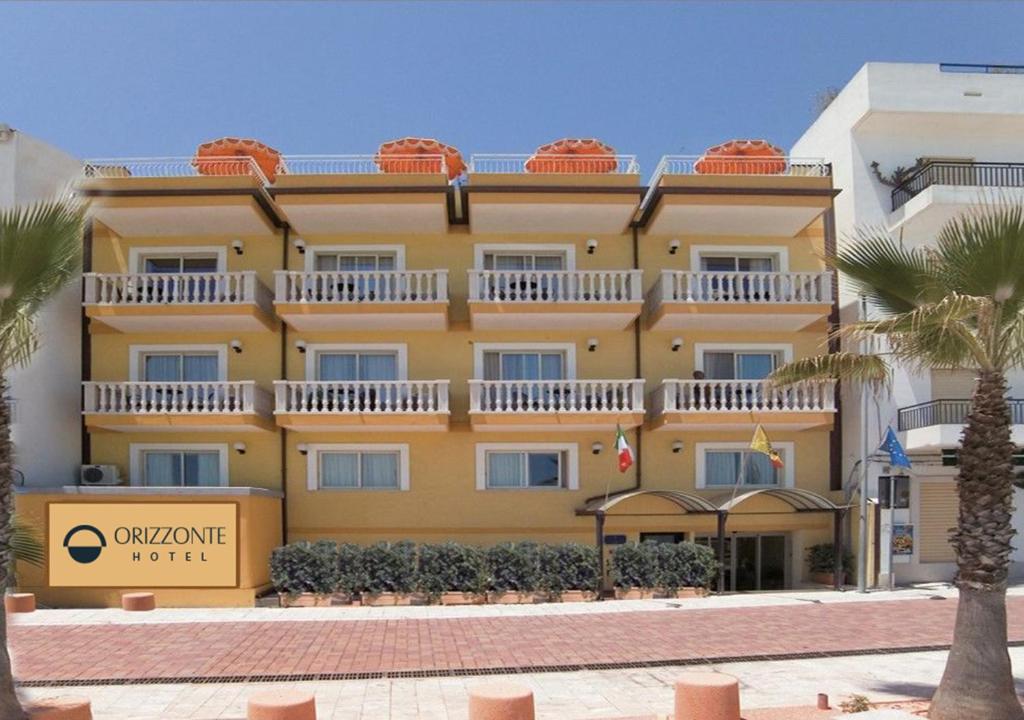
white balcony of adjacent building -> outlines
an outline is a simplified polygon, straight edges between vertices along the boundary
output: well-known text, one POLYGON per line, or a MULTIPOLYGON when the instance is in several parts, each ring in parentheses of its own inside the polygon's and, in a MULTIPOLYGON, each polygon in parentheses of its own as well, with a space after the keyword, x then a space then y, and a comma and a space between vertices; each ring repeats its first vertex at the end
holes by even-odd
POLYGON ((412 380, 393 381, 275 381, 275 416, 278 426, 292 430, 333 431, 430 431, 447 430, 449 421, 449 380, 422 381, 412 380))
POLYGON ((290 326, 301 331, 336 330, 443 330, 447 328, 449 299, 447 270, 407 270, 375 271, 275 271, 275 309, 279 317, 290 326))
POLYGON ((647 327, 656 330, 708 329, 737 330, 800 331, 817 322, 824 322, 831 312, 833 299, 833 277, 831 272, 678 271, 663 270, 658 280, 648 293, 646 301, 647 327))
POLYGON ((226 432, 274 430, 272 396, 253 381, 202 381, 168 382, 141 381, 121 382, 83 382, 83 412, 86 426, 93 430, 128 432, 159 431, 186 432, 226 432))
POLYGON ((473 233, 573 233, 618 234, 626 232, 639 206, 642 190, 638 163, 634 155, 568 155, 476 154, 471 157, 467 181, 462 189, 469 196, 469 223, 473 233))
POLYGON ((266 190, 267 179, 256 163, 249 157, 184 158, 145 158, 89 160, 85 162, 82 177, 76 182, 76 193, 89 199, 91 217, 122 237, 218 236, 229 235, 272 237, 285 222, 266 190))
POLYGON ((983 204, 1024 204, 1024 163, 934 161, 924 164, 891 192, 892 211, 888 222, 890 231, 900 232, 912 243, 932 241, 947 222, 970 208, 983 204))
POLYGON ((269 191, 278 205, 284 210, 295 233, 314 235, 349 233, 400 234, 438 234, 446 232, 449 224, 449 184, 446 161, 444 155, 356 155, 300 156, 283 156, 278 176, 269 191))
MULTIPOLYGON (((971 403, 970 398, 938 399, 902 408, 898 412, 898 430, 901 443, 907 452, 932 452, 947 448, 959 447, 971 403)), ((1011 417, 1011 440, 1016 447, 1024 446, 1024 399, 1008 399, 1011 417)))
POLYGON ((272 329, 276 326, 271 291, 258 280, 255 271, 236 272, 144 273, 111 274, 87 272, 84 276, 84 306, 86 315, 94 321, 118 332, 187 332, 228 331, 249 332, 272 329))
POLYGON ((642 308, 642 272, 638 270, 469 270, 469 305, 471 322, 474 329, 490 330, 545 329, 555 330, 578 329, 595 330, 599 329, 622 330, 637 318, 642 308))
POLYGON ((588 379, 584 380, 474 380, 469 380, 470 392, 470 418, 473 429, 485 431, 594 430, 612 431, 618 425, 625 429, 637 427, 642 424, 644 417, 643 391, 644 381, 635 379, 617 380, 588 379))
POLYGON ((689 380, 667 379, 654 391, 651 404, 650 421, 651 429, 692 430, 751 430, 759 423, 770 429, 793 431, 832 428, 835 411, 835 381, 808 381, 785 387, 770 387, 765 380, 689 380))
POLYGON ((664 156, 656 169, 644 198, 639 220, 648 234, 671 235, 675 234, 713 236, 766 236, 793 237, 829 209, 834 195, 830 166, 820 159, 783 157, 761 158, 754 157, 714 158, 709 162, 699 156, 664 156))

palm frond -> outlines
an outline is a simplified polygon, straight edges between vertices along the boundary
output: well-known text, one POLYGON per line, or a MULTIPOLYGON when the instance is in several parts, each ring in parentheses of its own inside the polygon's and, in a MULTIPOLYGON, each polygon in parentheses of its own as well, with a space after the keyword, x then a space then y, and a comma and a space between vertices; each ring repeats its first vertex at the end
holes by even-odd
POLYGON ((876 355, 865 355, 847 352, 839 352, 800 359, 786 364, 771 373, 768 378, 769 385, 784 386, 807 380, 842 379, 865 382, 878 389, 888 387, 890 376, 889 367, 883 357, 876 355))
POLYGON ((43 566, 45 562, 45 550, 42 541, 32 528, 15 518, 12 522, 12 532, 9 549, 14 560, 39 567, 43 566))

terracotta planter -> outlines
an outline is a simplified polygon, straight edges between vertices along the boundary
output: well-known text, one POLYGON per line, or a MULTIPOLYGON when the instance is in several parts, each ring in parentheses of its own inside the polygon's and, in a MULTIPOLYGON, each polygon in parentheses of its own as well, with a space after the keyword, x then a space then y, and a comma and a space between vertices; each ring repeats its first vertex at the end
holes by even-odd
POLYGON ((654 598, 659 599, 677 599, 701 597, 706 597, 708 593, 706 589, 694 587, 686 587, 671 591, 658 590, 654 592, 654 598))
POLYGON ((281 608, 296 607, 329 607, 332 603, 332 595, 309 593, 303 593, 296 595, 292 595, 285 593, 279 593, 279 603, 281 608))
POLYGON ((631 600, 652 599, 654 595, 653 589, 630 588, 615 588, 615 598, 618 600, 631 600))
POLYGON ((534 602, 532 593, 521 593, 516 591, 497 592, 493 591, 487 593, 487 602, 493 604, 531 604, 534 602))
POLYGON ((430 601, 429 597, 424 594, 418 593, 392 593, 391 592, 374 594, 368 593, 362 593, 362 604, 368 606, 394 606, 427 605, 430 601))
MULTIPOLYGON (((820 573, 812 572, 808 575, 811 582, 828 586, 834 586, 834 574, 830 572, 826 573, 820 573)), ((843 573, 840 584, 845 584, 846 574, 843 573)))
POLYGON ((359 606, 359 600, 353 598, 353 596, 347 593, 335 593, 330 596, 330 605, 343 606, 359 606))
POLYGON ((486 601, 486 597, 482 594, 466 592, 446 592, 441 594, 440 601, 442 605, 477 605, 482 604, 486 601))
POLYGON ((597 596, 597 593, 593 591, 581 590, 566 590, 561 593, 561 602, 588 602, 596 600, 597 596))

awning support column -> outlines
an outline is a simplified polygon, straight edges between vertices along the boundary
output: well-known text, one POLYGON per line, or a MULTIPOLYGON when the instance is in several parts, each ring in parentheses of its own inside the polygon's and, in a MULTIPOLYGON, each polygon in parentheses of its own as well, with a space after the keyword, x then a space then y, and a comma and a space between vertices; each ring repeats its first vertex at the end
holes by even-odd
POLYGON ((718 593, 725 593, 725 537, 727 512, 723 511, 717 511, 717 547, 719 568, 718 577, 718 593))
POLYGON ((596 543, 598 558, 599 579, 598 598, 599 600, 603 598, 605 587, 605 571, 604 534, 605 516, 604 511, 598 510, 595 515, 596 543))
POLYGON ((844 513, 842 509, 838 509, 833 512, 834 523, 833 546, 834 555, 833 574, 833 581, 834 590, 839 591, 842 586, 844 568, 843 558, 844 552, 842 532, 843 515, 844 513))

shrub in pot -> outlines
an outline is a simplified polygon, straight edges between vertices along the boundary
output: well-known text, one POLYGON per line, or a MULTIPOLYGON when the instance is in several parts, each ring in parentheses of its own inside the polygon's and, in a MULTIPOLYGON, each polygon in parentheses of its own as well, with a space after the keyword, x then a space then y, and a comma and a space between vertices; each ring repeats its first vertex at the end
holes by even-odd
POLYGON ((342 543, 337 545, 338 575, 336 591, 343 596, 342 599, 349 602, 367 589, 367 575, 363 559, 364 549, 359 545, 348 543, 342 543))
POLYGON ((271 556, 271 580, 281 599, 282 605, 330 605, 329 595, 337 588, 338 579, 337 544, 331 541, 321 540, 313 543, 303 541, 275 548, 271 556))
MULTIPOLYGON (((834 585, 834 571, 835 549, 832 543, 822 543, 808 547, 806 553, 810 578, 812 582, 828 585, 834 585)), ((841 583, 845 583, 846 578, 852 572, 854 560, 852 553, 844 550, 843 561, 844 578, 841 578, 841 583)))
POLYGON ((416 545, 410 541, 401 541, 396 543, 380 542, 365 548, 362 553, 362 562, 365 574, 365 592, 371 604, 409 604, 409 594, 415 590, 416 572, 416 545))
POLYGON ((618 546, 611 554, 611 575, 616 591, 616 598, 636 598, 651 597, 658 580, 654 543, 647 542, 642 544, 631 543, 618 546))
POLYGON ((596 598, 599 582, 598 554, 595 547, 574 543, 562 543, 564 544, 540 546, 538 551, 539 571, 539 588, 547 593, 551 599, 560 599, 568 601, 581 601, 596 598))
POLYGON ((654 543, 655 547, 651 548, 656 566, 656 586, 658 594, 668 597, 678 597, 682 589, 687 595, 696 594, 695 590, 702 591, 710 587, 717 576, 718 564, 713 552, 709 547, 689 542, 679 543, 654 543))
POLYGON ((452 541, 440 544, 420 545, 418 555, 418 565, 416 587, 432 601, 440 600, 446 604, 468 604, 482 601, 485 584, 485 568, 483 551, 479 547, 464 545, 452 541))
POLYGON ((538 588, 539 573, 538 548, 536 544, 531 542, 508 542, 489 547, 484 551, 488 598, 492 602, 515 602, 532 601, 532 595, 538 588))

